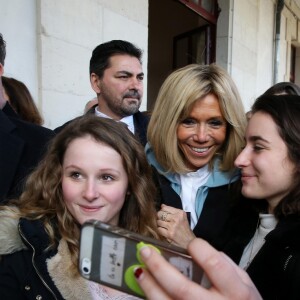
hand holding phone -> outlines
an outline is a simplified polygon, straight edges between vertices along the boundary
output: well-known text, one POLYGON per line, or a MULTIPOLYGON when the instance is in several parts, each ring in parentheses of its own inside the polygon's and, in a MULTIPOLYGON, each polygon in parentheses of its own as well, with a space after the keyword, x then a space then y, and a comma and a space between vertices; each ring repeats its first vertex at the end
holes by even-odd
POLYGON ((91 220, 83 225, 81 232, 79 269, 82 276, 88 279, 135 296, 144 297, 144 293, 139 286, 134 276, 134 271, 139 267, 145 267, 138 251, 145 245, 151 246, 182 273, 195 282, 200 283, 202 278, 203 272, 201 268, 192 261, 191 257, 187 254, 186 250, 173 245, 134 233, 116 226, 109 225, 98 221, 91 220))

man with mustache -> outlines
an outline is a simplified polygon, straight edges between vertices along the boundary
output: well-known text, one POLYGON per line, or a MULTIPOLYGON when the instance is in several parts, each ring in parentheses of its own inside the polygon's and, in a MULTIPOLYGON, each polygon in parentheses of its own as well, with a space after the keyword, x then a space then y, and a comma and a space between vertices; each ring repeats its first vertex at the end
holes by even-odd
MULTIPOLYGON (((129 129, 140 141, 144 146, 146 143, 146 134, 149 117, 142 114, 139 110, 143 94, 143 84, 144 74, 142 68, 142 50, 129 42, 121 40, 113 40, 108 42, 98 45, 93 51, 90 61, 90 79, 91 85, 97 96, 98 103, 91 108, 86 114, 93 113, 101 117, 105 117, 126 123, 129 129)), ((54 130, 59 131, 61 127, 54 130)))

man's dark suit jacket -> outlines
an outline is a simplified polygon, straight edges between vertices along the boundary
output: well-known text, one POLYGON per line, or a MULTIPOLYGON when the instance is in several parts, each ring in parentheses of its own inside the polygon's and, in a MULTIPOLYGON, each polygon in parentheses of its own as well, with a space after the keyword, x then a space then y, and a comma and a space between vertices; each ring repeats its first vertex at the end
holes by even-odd
POLYGON ((21 119, 20 117, 14 110, 8 102, 6 102, 6 103, 2 109, 2 110, 8 117, 12 117, 21 119))
POLYGON ((49 140, 54 136, 54 132, 52 130, 33 124, 23 121, 19 118, 11 116, 15 113, 6 104, 2 111, 0 109, 0 203, 4 202, 8 199, 18 197, 22 191, 24 180, 29 173, 31 172, 41 159, 47 147, 49 140))
MULTIPOLYGON (((145 146, 147 142, 147 129, 150 118, 150 116, 139 111, 133 115, 134 124, 135 130, 135 134, 136 138, 140 141, 143 146, 145 146)), ((54 129, 55 133, 57 133, 61 131, 65 126, 71 122, 72 122, 72 120, 67 122, 61 126, 54 129)), ((98 105, 94 105, 86 114, 93 114, 95 111, 95 107, 98 105)))

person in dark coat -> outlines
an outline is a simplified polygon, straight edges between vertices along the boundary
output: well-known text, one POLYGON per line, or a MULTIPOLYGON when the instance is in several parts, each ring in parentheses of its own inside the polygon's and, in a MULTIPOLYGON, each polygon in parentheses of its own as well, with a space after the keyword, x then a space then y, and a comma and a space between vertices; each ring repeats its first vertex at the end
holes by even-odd
POLYGON ((225 244, 221 248, 227 254, 241 267, 245 269, 264 299, 285 299, 294 300, 299 299, 300 293, 300 151, 300 96, 283 95, 277 96, 264 94, 256 100, 252 108, 252 114, 246 132, 246 146, 237 158, 234 164, 241 170, 242 194, 249 199, 237 206, 227 225, 224 235, 225 244))
MULTIPOLYGON (((109 118, 125 123, 130 131, 136 136, 144 147, 146 143, 146 135, 149 117, 139 111, 143 95, 143 84, 144 74, 142 68, 142 50, 129 42, 121 40, 114 40, 98 45, 93 51, 90 61, 90 80, 92 88, 97 93, 98 104, 92 107, 86 114, 92 113, 98 116, 109 118)), ((64 126, 65 124, 55 129, 58 133, 64 126)))
POLYGON ((0 33, 0 203, 19 196, 22 191, 25 178, 36 166, 45 152, 48 143, 55 134, 52 130, 30 123, 22 121, 6 101, 4 97, 1 77, 4 72, 5 46, 5 41, 0 33))
POLYGON ((48 142, 54 137, 54 132, 49 129, 30 123, 21 120, 17 118, 10 117, 0 110, 0 193, 0 203, 12 198, 18 197, 22 191, 24 182, 28 174, 33 171, 41 159, 47 148, 48 142))

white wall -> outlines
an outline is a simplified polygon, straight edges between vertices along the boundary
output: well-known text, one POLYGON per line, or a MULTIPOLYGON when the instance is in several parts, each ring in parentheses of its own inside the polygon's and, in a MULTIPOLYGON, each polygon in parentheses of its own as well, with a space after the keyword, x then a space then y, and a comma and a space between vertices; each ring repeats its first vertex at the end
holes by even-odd
POLYGON ((246 110, 249 110, 255 98, 268 88, 272 84, 273 46, 273 17, 274 5, 273 0, 266 0, 262 1, 254 0, 220 0, 221 11, 218 24, 217 33, 217 63, 228 70, 235 82, 239 90, 246 110))
POLYGON ((36 0, 28 0, 24 1, 20 0, 12 0, 8 1, 4 0, 0 0, 1 17, 0 20, 0 33, 2 33, 3 37, 7 44, 6 48, 7 52, 4 72, 4 76, 13 77, 24 82, 27 86, 36 102, 38 105, 38 86, 37 63, 37 47, 36 24, 36 0))
MULTIPOLYGON (((45 120, 45 127, 54 128, 77 116, 82 114, 86 102, 96 96, 89 84, 89 62, 92 50, 101 43, 113 39, 125 39, 135 44, 144 50, 144 72, 147 77, 148 19, 148 0, 128 0, 124 1, 118 0, 41 0, 37 1, 33 0, 0 0, 1 13, 0 30, 7 42, 7 48, 6 75, 10 75, 26 82, 38 104, 45 120)), ((146 109, 147 86, 145 84, 145 96, 142 104, 141 111, 146 109)))
MULTIPOLYGON (((295 7, 295 3, 290 3, 289 6, 285 6, 282 13, 281 20, 281 46, 280 51, 281 49, 280 56, 280 76, 279 81, 289 81, 290 75, 290 64, 289 64, 291 57, 291 44, 299 48, 297 52, 299 56, 300 40, 300 7, 296 6, 295 7), (293 8, 293 14, 291 11, 293 8), (298 19, 295 17, 297 15, 298 19)), ((296 83, 298 84, 300 83, 299 72, 299 62, 296 58, 296 83)))
POLYGON ((254 102, 255 98, 265 92, 273 83, 273 77, 274 55, 273 57, 274 49, 274 37, 275 31, 274 27, 275 21, 275 7, 274 0, 269 0, 267 1, 258 1, 259 4, 258 9, 258 33, 257 56, 256 79, 256 88, 255 93, 252 98, 253 99, 249 98, 250 106, 254 102))
MULTIPOLYGON (((7 57, 5 67, 5 75, 14 77, 22 81, 28 86, 44 117, 46 127, 54 128, 77 116, 82 114, 86 102, 95 96, 90 86, 88 73, 89 61, 92 51, 98 44, 113 39, 126 39, 134 43, 144 50, 145 92, 141 110, 146 110, 148 45, 148 0, 8 0, 0 0, 1 15, 0 22, 0 31, 7 42, 7 57)), ((274 0, 218 0, 222 10, 219 18, 217 30, 217 63, 227 69, 232 76, 240 91, 246 110, 248 110, 256 97, 272 85, 273 69, 274 0)), ((286 7, 282 15, 281 26, 279 81, 288 80, 289 70, 289 56, 291 42, 300 46, 300 24, 286 7)), ((300 18, 300 8, 291 0, 291 8, 300 18)), ((296 74, 296 83, 300 81, 298 68, 296 74)), ((297 62, 299 67, 299 50, 297 56, 297 62)))
MULTIPOLYGON (((274 62, 275 0, 219 0, 221 11, 219 18, 217 32, 217 63, 226 68, 231 75, 238 87, 246 110, 249 110, 255 99, 271 86, 273 83, 274 62)), ((282 81, 289 81, 291 44, 293 44, 300 48, 300 7, 296 5, 295 1, 291 0, 285 2, 286 5, 282 11, 281 20, 279 51, 278 77, 277 82, 282 81), (297 15, 298 19, 294 17, 297 15)), ((299 48, 297 52, 296 83, 300 83, 299 58, 299 48)))

